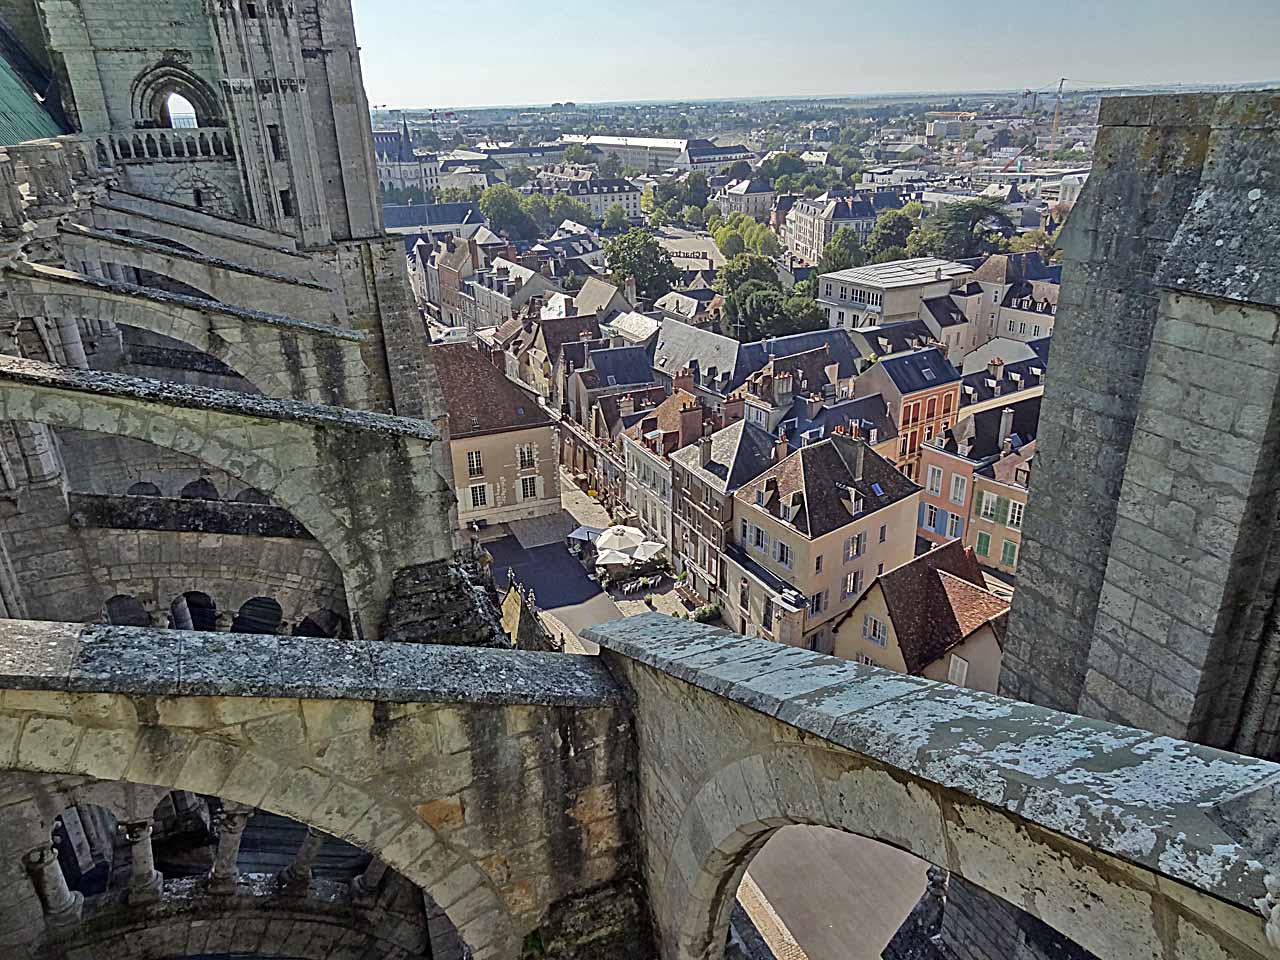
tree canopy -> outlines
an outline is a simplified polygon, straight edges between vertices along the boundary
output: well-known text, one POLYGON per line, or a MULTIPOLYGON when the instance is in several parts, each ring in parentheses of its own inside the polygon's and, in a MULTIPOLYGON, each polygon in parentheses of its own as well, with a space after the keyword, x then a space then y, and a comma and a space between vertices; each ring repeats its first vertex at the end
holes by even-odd
POLYGON ((595 162, 595 156, 591 150, 583 144, 574 143, 565 148, 565 158, 568 162, 585 165, 595 162))
POLYGON ((523 240, 536 239, 541 232, 549 232, 566 219, 585 224, 593 223, 594 219, 587 204, 563 192, 548 197, 539 192, 524 196, 503 183, 485 189, 480 196, 480 208, 489 223, 490 228, 511 238, 523 240))
POLYGON ((613 282, 619 286, 624 285, 628 277, 635 277, 637 294, 641 298, 652 301, 667 293, 679 277, 679 272, 668 253, 653 235, 643 229, 633 228, 623 235, 606 241, 604 246, 606 258, 613 282))
POLYGON ((613 203, 606 209, 602 225, 604 230, 614 232, 627 229, 629 225, 629 219, 626 211, 621 203, 613 203))
POLYGON ((906 246, 909 251, 913 248, 924 251, 931 255, 953 259, 963 259, 1001 250, 1008 246, 1001 231, 1012 231, 1012 224, 1001 202, 993 198, 977 198, 944 205, 941 210, 919 227, 920 237, 914 243, 909 240, 906 246))
POLYGON ((841 227, 835 231, 831 239, 825 245, 816 270, 819 275, 862 265, 867 261, 858 234, 851 227, 841 227))
POLYGON ((878 216, 866 245, 866 252, 871 261, 877 263, 886 261, 879 258, 888 250, 905 249, 908 238, 916 227, 916 222, 909 214, 902 210, 888 210, 878 216))

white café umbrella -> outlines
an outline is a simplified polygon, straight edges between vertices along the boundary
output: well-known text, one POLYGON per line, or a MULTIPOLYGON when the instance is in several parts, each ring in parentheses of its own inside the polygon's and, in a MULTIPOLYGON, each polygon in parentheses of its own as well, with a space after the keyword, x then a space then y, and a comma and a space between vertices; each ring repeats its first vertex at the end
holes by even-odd
POLYGON ((643 561, 651 559, 661 553, 665 548, 664 544, 654 541, 645 541, 637 546, 630 552, 633 558, 638 561, 643 561))
POLYGON ((579 540, 590 542, 594 542, 603 531, 603 528, 597 528, 583 525, 577 528, 568 535, 568 539, 579 540))
POLYGON ((627 552, 632 551, 646 540, 643 533, 639 528, 620 525, 615 525, 604 530, 596 540, 596 548, 601 551, 612 550, 627 552))
POLYGON ((602 550, 597 554, 595 562, 597 567, 604 566, 629 566, 634 562, 634 558, 628 553, 616 550, 602 550))

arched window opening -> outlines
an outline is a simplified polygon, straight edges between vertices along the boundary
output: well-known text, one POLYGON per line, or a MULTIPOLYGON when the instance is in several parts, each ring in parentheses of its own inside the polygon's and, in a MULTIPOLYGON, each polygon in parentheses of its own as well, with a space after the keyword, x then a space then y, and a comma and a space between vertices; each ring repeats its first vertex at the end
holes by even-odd
POLYGON ((127 489, 126 494, 130 496, 161 496, 161 492, 159 488, 156 484, 149 482, 141 481, 133 484, 127 489))
POLYGON ((174 600, 170 609, 171 628, 184 630, 215 631, 217 626, 217 607, 207 594, 197 591, 188 591, 174 600))
POLYGON ((206 478, 202 477, 185 485, 180 492, 180 497, 184 499, 219 500, 220 498, 217 488, 206 478))
POLYGON ((250 487, 246 487, 237 493, 233 499, 237 502, 250 504, 269 505, 272 503, 271 498, 257 489, 250 487))
POLYGON ((169 93, 165 100, 164 111, 165 125, 172 128, 195 128, 199 126, 195 106, 185 97, 176 91, 169 93))
POLYGON ((233 632, 264 634, 278 634, 283 617, 283 610, 278 602, 268 597, 254 597, 244 603, 234 619, 231 628, 233 632))
POLYGON ((349 626, 347 620, 328 608, 309 613, 292 630, 294 636, 322 638, 350 638, 349 626))
POLYGON ((141 603, 135 597, 126 595, 117 595, 110 598, 105 605, 107 622, 112 625, 143 627, 151 626, 151 618, 141 603))

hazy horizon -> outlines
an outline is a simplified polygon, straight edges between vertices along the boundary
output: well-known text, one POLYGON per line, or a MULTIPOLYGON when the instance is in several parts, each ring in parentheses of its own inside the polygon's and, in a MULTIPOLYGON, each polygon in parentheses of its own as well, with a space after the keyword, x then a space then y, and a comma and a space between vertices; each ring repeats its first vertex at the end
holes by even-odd
POLYGON ((991 0, 977 24, 966 9, 938 0, 906 0, 893 8, 817 0, 778 18, 776 3, 754 0, 696 8, 661 0, 641 6, 610 0, 565 0, 544 12, 526 3, 497 0, 479 17, 453 5, 431 2, 415 7, 411 19, 388 0, 354 0, 365 85, 371 105, 393 108, 506 108, 572 101, 585 104, 748 99, 833 98, 1052 88, 1065 71, 1074 87, 1253 84, 1274 79, 1280 70, 1273 51, 1280 36, 1280 5, 1269 0, 1231 0, 1210 8, 1191 0, 1139 0, 1120 9, 1104 0, 1080 0, 1067 12, 1032 8, 1006 0, 991 0))

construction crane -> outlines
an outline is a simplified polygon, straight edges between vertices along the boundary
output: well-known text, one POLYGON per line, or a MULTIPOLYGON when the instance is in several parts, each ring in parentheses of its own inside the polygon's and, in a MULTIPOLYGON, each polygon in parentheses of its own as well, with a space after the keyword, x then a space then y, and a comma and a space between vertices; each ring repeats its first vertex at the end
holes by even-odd
POLYGON ((1030 145, 1024 145, 1014 156, 1010 158, 1006 164, 1002 168, 1000 172, 1003 173, 1008 171, 1022 155, 1024 153, 1030 148, 1030 145))
POLYGON ((1055 109, 1052 123, 1049 153, 1051 159, 1056 152, 1062 105, 1062 90, 1067 78, 1060 78, 1057 89, 1055 109))

